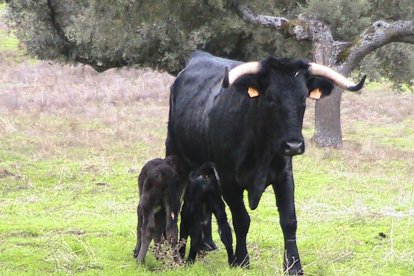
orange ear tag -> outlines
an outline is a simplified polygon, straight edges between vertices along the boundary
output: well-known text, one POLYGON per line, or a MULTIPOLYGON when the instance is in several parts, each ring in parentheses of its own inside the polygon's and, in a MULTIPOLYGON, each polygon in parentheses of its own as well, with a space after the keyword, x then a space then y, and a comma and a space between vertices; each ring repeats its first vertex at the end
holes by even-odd
POLYGON ((321 98, 322 94, 322 93, 319 88, 317 88, 313 90, 309 93, 309 98, 316 100, 319 100, 321 98))
POLYGON ((249 87, 248 89, 248 93, 250 97, 251 98, 259 96, 259 92, 254 88, 253 87, 249 87))

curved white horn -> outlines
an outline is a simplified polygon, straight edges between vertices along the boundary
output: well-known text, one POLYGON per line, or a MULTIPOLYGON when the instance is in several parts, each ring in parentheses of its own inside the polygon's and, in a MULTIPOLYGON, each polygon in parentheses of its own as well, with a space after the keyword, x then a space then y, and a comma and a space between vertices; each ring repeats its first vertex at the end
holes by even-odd
POLYGON ((356 91, 361 89, 365 81, 366 77, 366 75, 364 76, 358 84, 356 84, 349 80, 341 74, 330 68, 326 66, 320 64, 314 63, 309 63, 309 72, 313 75, 322 76, 327 78, 331 80, 338 86, 346 90, 352 91, 356 91))
POLYGON ((251 74, 255 74, 259 72, 261 67, 259 62, 248 62, 239 65, 229 71, 229 86, 230 86, 239 78, 244 75, 251 74))

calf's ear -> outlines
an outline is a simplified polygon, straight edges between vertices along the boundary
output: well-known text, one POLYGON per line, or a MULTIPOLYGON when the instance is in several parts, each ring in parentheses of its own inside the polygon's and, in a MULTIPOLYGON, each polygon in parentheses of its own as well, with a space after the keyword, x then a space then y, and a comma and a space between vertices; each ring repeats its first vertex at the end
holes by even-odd
POLYGON ((329 80, 325 78, 321 77, 317 77, 316 76, 312 77, 307 81, 306 85, 308 89, 308 97, 312 99, 319 100, 319 99, 330 95, 334 87, 333 83, 329 80))

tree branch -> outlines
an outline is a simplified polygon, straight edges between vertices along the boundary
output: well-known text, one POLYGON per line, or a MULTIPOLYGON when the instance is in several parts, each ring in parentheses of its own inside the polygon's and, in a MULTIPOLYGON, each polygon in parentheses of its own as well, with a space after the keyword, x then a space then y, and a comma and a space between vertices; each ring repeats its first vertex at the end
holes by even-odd
POLYGON ((259 25, 263 27, 273 28, 283 32, 289 23, 289 20, 283 17, 279 17, 260 15, 256 15, 245 5, 239 5, 237 8, 240 13, 241 13, 244 20, 253 24, 259 25))
POLYGON ((296 20, 289 20, 283 17, 279 17, 263 15, 256 15, 245 5, 239 5, 237 8, 243 18, 246 22, 268 28, 272 28, 284 34, 297 40, 305 40, 314 42, 317 41, 328 41, 332 43, 334 42, 331 31, 328 25, 321 21, 308 15, 300 14, 296 20))
MULTIPOLYGON (((350 46, 342 50, 342 54, 343 60, 337 60, 340 62, 347 65, 349 71, 356 67, 363 58, 371 52, 387 44, 394 42, 400 42, 414 44, 414 20, 410 21, 398 21, 390 23, 379 21, 375 22, 361 34, 356 42, 351 44, 350 46)), ((341 56, 340 52, 339 56, 341 56)))
POLYGON ((410 21, 398 21, 390 23, 379 21, 375 22, 360 35, 358 39, 353 42, 343 42, 334 40, 329 26, 317 19, 305 14, 300 14, 296 20, 289 20, 283 17, 279 17, 262 15, 255 15, 249 7, 245 5, 239 5, 237 8, 242 17, 246 22, 263 27, 271 28, 297 40, 304 40, 311 41, 314 49, 323 46, 331 46, 331 57, 334 58, 330 61, 325 61, 325 63, 332 64, 336 64, 339 70, 346 75, 350 73, 361 61, 367 54, 387 44, 394 42, 410 43, 414 45, 414 20, 410 21))

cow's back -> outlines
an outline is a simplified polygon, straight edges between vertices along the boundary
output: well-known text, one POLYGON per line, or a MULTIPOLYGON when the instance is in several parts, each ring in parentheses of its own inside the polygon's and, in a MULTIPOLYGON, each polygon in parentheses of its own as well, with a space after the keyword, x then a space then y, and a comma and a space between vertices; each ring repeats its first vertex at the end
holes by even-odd
POLYGON ((222 89, 222 82, 226 65, 229 69, 237 66, 240 62, 215 57, 207 53, 196 51, 187 64, 186 68, 179 73, 171 88, 170 105, 167 146, 167 155, 172 154, 176 154, 181 156, 188 165, 195 166, 212 159, 209 138, 209 123, 210 113, 222 89), (182 152, 186 152, 185 157, 182 152))

